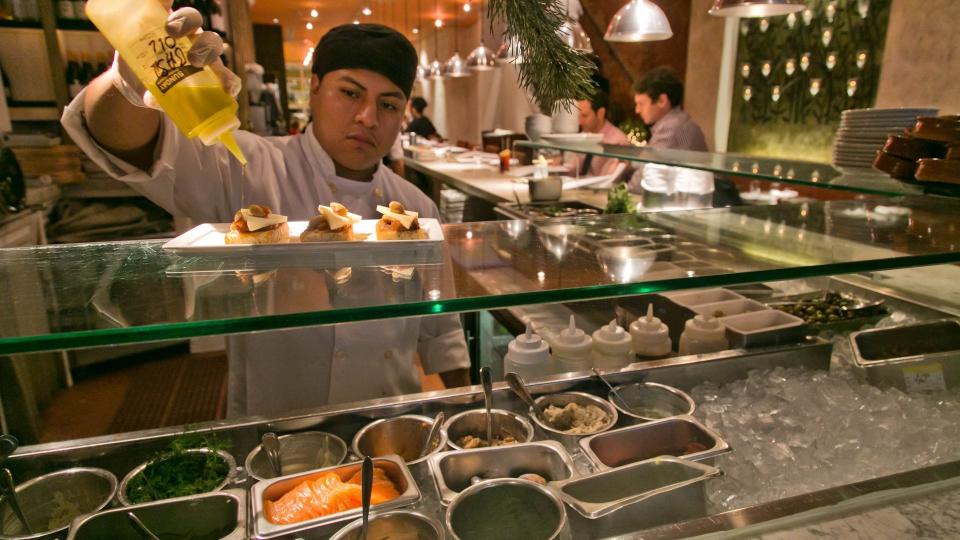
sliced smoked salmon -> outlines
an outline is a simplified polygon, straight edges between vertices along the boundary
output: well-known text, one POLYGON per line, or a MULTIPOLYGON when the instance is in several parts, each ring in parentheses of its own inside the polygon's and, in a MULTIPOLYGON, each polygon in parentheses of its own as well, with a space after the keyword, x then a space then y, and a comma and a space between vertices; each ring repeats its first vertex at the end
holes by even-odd
MULTIPOLYGON (((327 473, 313 480, 304 481, 275 501, 264 501, 265 516, 271 523, 282 524, 296 523, 359 507, 361 503, 360 471, 344 482, 336 472, 327 473)), ((382 468, 374 467, 373 484, 371 494, 371 506, 397 498, 400 494, 382 468)))

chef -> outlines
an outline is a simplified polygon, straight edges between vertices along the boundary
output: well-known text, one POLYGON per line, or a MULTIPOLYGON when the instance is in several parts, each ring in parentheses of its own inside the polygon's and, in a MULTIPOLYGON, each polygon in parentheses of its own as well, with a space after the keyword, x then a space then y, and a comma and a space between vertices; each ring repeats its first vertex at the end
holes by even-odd
MULTIPOLYGON (((94 162, 176 216, 186 216, 198 222, 230 222, 238 209, 253 203, 263 204, 293 220, 307 220, 317 213, 317 204, 338 201, 366 219, 379 218, 376 207, 396 200, 425 217, 438 218, 438 209, 423 193, 380 163, 398 136, 403 113, 415 79, 417 55, 409 41, 396 31, 376 24, 350 25, 332 28, 315 47, 310 95, 313 123, 300 135, 268 139, 240 130, 235 137, 249 163, 244 169, 221 145, 205 146, 197 139, 186 139, 155 105, 123 61, 117 58, 109 71, 94 80, 65 110, 61 121, 71 137, 94 162)), ((469 361, 462 329, 456 314, 344 324, 229 336, 227 348, 229 359, 228 416, 271 415, 332 403, 360 400, 420 391, 420 381, 414 358, 418 352, 426 373, 439 373, 448 387, 469 384, 469 361)), ((199 32, 201 17, 194 9, 184 7, 169 16, 166 30, 173 36, 190 36, 194 43, 187 57, 194 66, 210 65, 219 75, 225 88, 236 96, 239 80, 218 61, 223 44, 213 32, 199 32)), ((353 287, 350 294, 375 294, 378 288, 353 287)))
MULTIPOLYGON (((582 133, 602 134, 602 144, 628 145, 629 141, 624 133, 610 122, 607 117, 609 96, 603 89, 597 89, 591 99, 578 101, 578 123, 582 133)), ((589 154, 569 153, 565 165, 575 174, 582 176, 600 176, 613 174, 621 162, 613 158, 605 158, 589 154)))

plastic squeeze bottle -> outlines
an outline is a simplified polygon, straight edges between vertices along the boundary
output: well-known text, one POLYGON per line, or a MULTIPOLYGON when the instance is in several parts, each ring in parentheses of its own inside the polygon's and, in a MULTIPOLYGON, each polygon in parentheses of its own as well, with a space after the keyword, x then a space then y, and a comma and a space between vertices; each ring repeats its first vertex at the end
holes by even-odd
POLYGON ((539 335, 533 333, 531 325, 527 322, 525 333, 518 336, 508 344, 508 351, 504 358, 504 373, 515 372, 526 379, 548 375, 551 367, 551 359, 548 346, 539 335))
POLYGON ((554 336, 550 343, 554 361, 554 372, 561 373, 590 370, 591 362, 592 338, 582 330, 576 327, 574 315, 570 315, 569 326, 554 336))
POLYGON ((646 317, 641 317, 630 325, 630 332, 634 352, 638 355, 645 358, 660 358, 668 356, 671 352, 672 344, 668 327, 658 318, 653 315, 653 304, 649 303, 646 317))
POLYGON ((617 324, 616 318, 608 324, 602 327, 592 334, 593 342, 592 361, 593 367, 607 369, 620 368, 632 363, 635 359, 630 334, 617 324))
POLYGON ((708 315, 698 315, 687 321, 679 342, 679 354, 684 355, 709 353, 728 349, 725 326, 717 319, 708 315))
POLYGON ((219 140, 245 166, 246 160, 234 138, 233 131, 241 125, 235 114, 239 105, 223 88, 218 77, 210 67, 196 68, 189 63, 186 56, 191 44, 188 38, 174 38, 166 33, 165 28, 168 12, 158 0, 89 0, 86 5, 86 14, 129 66, 175 124, 189 138, 199 137, 204 144, 210 145, 219 140))

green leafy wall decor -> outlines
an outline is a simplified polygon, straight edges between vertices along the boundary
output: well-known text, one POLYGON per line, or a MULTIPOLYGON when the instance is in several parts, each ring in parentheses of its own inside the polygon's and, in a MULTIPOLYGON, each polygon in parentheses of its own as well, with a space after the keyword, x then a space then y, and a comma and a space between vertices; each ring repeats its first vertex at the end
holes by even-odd
POLYGON ((759 19, 741 19, 730 130, 729 151, 754 155, 830 162, 833 138, 843 110, 870 107, 875 103, 891 0, 808 0, 806 10, 791 15, 759 19))

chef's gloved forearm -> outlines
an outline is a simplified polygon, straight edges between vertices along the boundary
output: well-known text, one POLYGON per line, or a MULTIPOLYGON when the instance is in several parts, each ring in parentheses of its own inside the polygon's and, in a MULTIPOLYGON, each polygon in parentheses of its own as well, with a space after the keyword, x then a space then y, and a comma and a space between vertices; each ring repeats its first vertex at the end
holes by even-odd
MULTIPOLYGON (((209 66, 218 77, 225 90, 232 96, 236 97, 241 88, 241 79, 226 68, 219 58, 223 51, 223 42, 219 35, 214 32, 202 30, 202 16, 195 8, 182 8, 170 13, 166 25, 167 33, 176 38, 187 37, 192 44, 187 56, 188 61, 195 67, 201 68, 209 66)), ((149 93, 130 68, 116 52, 110 72, 113 85, 131 104, 140 107, 160 108, 152 94, 149 93)))

